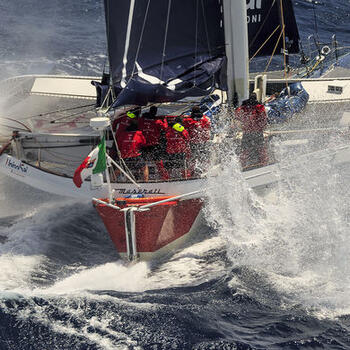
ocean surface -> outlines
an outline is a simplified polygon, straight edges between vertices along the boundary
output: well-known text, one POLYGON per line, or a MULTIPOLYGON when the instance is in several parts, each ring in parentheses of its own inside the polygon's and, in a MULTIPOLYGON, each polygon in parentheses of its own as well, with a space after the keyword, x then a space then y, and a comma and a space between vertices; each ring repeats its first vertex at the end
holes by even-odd
MULTIPOLYGON (((297 163, 286 172, 281 166, 280 176, 288 179, 261 197, 249 189, 242 177, 236 157, 228 157, 223 172, 207 190, 206 216, 208 228, 199 233, 203 238, 165 260, 125 266, 119 258, 107 233, 90 203, 83 203, 37 191, 0 175, 0 350, 34 350, 197 349, 350 349, 350 168, 331 168, 327 159, 301 164, 297 163)), ((94 0, 12 0, 0 0, 0 80, 17 75, 35 73, 48 74, 100 75, 106 60, 106 45, 102 2, 94 0)), ((327 42, 335 32, 339 42, 350 46, 350 0, 325 0, 315 2, 319 36, 322 42, 327 42)), ((314 32, 314 15, 311 1, 294 1, 300 33, 304 39, 314 32)), ((282 163, 294 158, 292 154, 283 154, 282 163)))

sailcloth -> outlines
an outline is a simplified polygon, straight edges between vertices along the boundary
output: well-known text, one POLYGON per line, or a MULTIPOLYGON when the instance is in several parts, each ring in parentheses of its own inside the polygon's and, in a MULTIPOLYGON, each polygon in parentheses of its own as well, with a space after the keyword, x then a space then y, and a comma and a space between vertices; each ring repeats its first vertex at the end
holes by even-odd
POLYGON ((161 103, 175 101, 187 97, 208 95, 216 88, 226 89, 225 85, 225 44, 222 7, 221 0, 178 0, 174 1, 164 0, 141 1, 129 0, 118 1, 112 0, 104 0, 105 6, 107 35, 110 69, 116 99, 112 107, 127 105, 147 105, 147 103, 161 103))
POLYGON ((249 45, 249 56, 269 56, 273 54, 278 55, 283 54, 283 40, 281 35, 282 23, 284 23, 286 42, 286 48, 289 54, 299 53, 299 44, 300 38, 293 8, 293 4, 291 0, 247 0, 247 14, 249 45))
POLYGON ((76 170, 74 174, 73 181, 76 186, 80 188, 84 180, 90 176, 94 174, 102 173, 106 168, 106 149, 105 138, 103 137, 101 141, 97 147, 92 151, 90 153, 76 170))

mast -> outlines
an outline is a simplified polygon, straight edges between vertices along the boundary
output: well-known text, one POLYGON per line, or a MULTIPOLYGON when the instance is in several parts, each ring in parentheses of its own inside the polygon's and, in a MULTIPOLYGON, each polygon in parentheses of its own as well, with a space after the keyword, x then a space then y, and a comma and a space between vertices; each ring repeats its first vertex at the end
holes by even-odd
POLYGON ((240 105, 242 101, 248 98, 249 90, 249 67, 248 44, 247 17, 246 0, 223 0, 224 18, 225 42, 227 62, 227 74, 228 96, 228 102, 231 103, 240 105))

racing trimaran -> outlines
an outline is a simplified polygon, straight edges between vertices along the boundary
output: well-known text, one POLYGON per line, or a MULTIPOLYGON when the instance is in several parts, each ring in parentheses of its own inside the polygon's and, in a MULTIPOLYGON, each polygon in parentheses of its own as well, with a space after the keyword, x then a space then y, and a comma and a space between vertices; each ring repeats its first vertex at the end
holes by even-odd
MULTIPOLYGON (((110 118, 121 114, 136 105, 161 104, 171 114, 182 113, 192 104, 200 102, 203 96, 209 96, 204 104, 210 113, 217 107, 225 103, 232 107, 248 97, 249 87, 248 63, 249 57, 246 11, 258 11, 250 15, 250 20, 262 21, 276 9, 281 11, 291 8, 290 1, 274 0, 266 8, 261 0, 241 1, 219 0, 167 1, 162 0, 142 1, 132 0, 117 4, 110 0, 105 0, 106 22, 111 79, 95 84, 99 101, 98 118, 89 118, 91 100, 96 98, 94 87, 89 85, 91 79, 84 77, 53 77, 47 76, 21 77, 10 81, 14 90, 27 89, 32 97, 40 96, 46 98, 78 97, 86 102, 86 115, 79 110, 79 115, 68 123, 55 117, 41 126, 42 118, 32 118, 32 126, 42 130, 37 133, 25 130, 28 126, 22 122, 18 125, 11 141, 11 154, 4 152, 6 147, 2 149, 0 157, 0 171, 22 182, 51 193, 93 200, 119 252, 130 260, 151 258, 180 244, 203 224, 202 208, 205 203, 203 191, 207 184, 207 177, 180 179, 173 178, 168 181, 154 179, 146 183, 131 181, 109 182, 109 168, 102 183, 100 177, 84 183, 81 188, 75 187, 68 169, 74 169, 100 139, 99 134, 110 127, 110 118), (226 90, 227 94, 219 93, 215 100, 212 96, 213 89, 226 90), (92 127, 86 126, 89 119, 92 127), (71 133, 73 126, 77 134, 71 133)), ((350 101, 350 93, 347 79, 309 79, 303 82, 310 96, 311 105, 318 107, 326 102, 341 105, 350 101)), ((244 172, 244 177, 253 189, 263 188, 277 181, 276 165, 272 164, 244 172)), ((316 151, 298 159, 333 154, 334 164, 350 162, 350 146, 339 149, 316 151)), ((266 77, 256 78, 254 89, 262 100, 272 86, 276 89, 282 87, 285 81, 278 80, 266 82, 266 77)), ((278 36, 276 42, 283 48, 287 27, 282 13, 282 20, 271 33, 278 36)), ((298 38, 289 33, 291 54, 297 45, 298 38)), ((71 112, 74 106, 65 106, 71 112)), ((261 32, 261 25, 254 34, 261 32)), ((279 45, 272 45, 274 52, 279 45)))

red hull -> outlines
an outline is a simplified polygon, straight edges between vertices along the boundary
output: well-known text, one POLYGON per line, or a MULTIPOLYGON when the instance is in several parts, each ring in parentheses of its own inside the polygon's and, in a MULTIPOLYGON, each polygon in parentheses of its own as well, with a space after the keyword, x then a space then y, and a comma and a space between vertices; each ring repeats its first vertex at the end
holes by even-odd
MULTIPOLYGON (((202 201, 199 199, 191 199, 187 200, 167 202, 150 208, 148 211, 135 211, 135 218, 136 248, 137 253, 153 253, 182 237, 189 233, 202 207, 202 201)), ((127 253, 127 248, 124 212, 114 209, 103 204, 96 203, 95 206, 105 225, 119 253, 127 253)), ((148 204, 147 197, 143 203, 141 198, 137 205, 139 206, 148 204)), ((154 198, 154 202, 160 200, 154 198)))

